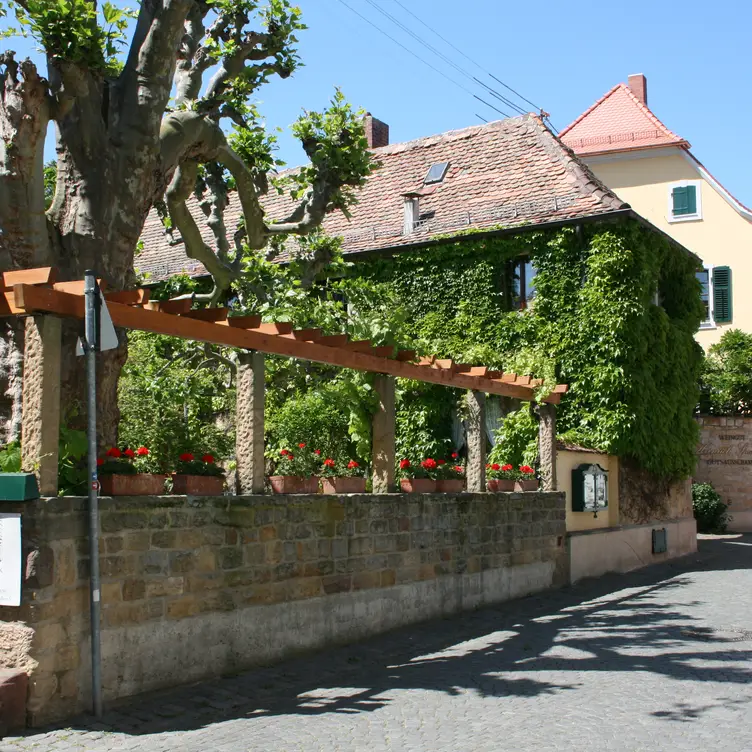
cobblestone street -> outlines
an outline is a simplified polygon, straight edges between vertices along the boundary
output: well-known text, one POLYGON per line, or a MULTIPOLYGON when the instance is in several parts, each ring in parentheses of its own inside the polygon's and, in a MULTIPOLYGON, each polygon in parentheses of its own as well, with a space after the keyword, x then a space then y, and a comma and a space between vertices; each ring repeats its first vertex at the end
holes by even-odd
POLYGON ((149 696, 110 711, 101 725, 82 718, 63 729, 41 731, 0 741, 0 752, 31 750, 106 752, 111 750, 205 752, 379 751, 464 752, 546 750, 752 750, 752 536, 701 540, 699 555, 624 576, 614 576, 446 620, 412 627, 379 638, 230 678, 149 696))

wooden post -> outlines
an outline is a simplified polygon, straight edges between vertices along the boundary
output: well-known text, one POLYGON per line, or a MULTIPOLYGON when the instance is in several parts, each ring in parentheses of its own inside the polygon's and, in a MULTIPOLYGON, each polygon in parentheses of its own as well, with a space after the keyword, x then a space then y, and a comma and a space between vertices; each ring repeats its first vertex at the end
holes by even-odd
POLYGON ((395 384, 394 377, 377 373, 374 380, 374 388, 379 397, 379 409, 373 417, 372 432, 373 475, 372 480, 373 493, 378 494, 393 492, 395 488, 395 384))
POLYGON ((541 482, 541 488, 545 491, 555 491, 557 487, 556 466, 556 406, 552 404, 540 404, 538 408, 539 420, 539 455, 541 482))
POLYGON ((467 427, 467 439, 468 453, 466 475, 468 492, 484 492, 486 488, 486 441, 485 418, 485 394, 474 390, 467 393, 468 416, 467 427))
POLYGON ((265 368, 264 354, 253 351, 240 354, 237 371, 236 385, 236 462, 237 494, 258 494, 264 492, 265 467, 264 444, 265 368))
POLYGON ((61 343, 62 319, 51 316, 35 316, 25 319, 23 392, 22 405, 22 469, 27 472, 35 472, 38 478, 40 493, 44 496, 56 496, 58 492, 58 467, 60 424, 60 403, 61 343))

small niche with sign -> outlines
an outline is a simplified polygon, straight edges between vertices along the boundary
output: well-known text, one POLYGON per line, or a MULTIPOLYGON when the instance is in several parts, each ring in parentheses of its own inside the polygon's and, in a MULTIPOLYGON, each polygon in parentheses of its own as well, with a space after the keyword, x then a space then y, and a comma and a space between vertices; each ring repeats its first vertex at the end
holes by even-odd
POLYGON ((572 470, 572 512, 593 512, 594 516, 608 507, 608 472, 597 464, 582 464, 572 470))

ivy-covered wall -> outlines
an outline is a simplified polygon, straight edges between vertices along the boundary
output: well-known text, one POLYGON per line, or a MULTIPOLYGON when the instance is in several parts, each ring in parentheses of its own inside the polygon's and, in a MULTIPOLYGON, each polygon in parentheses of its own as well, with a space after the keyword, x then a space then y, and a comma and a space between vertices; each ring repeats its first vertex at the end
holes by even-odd
MULTIPOLYGON (((378 285, 388 285, 407 312, 405 328, 424 351, 468 363, 477 363, 544 377, 549 384, 561 382, 571 385, 559 411, 558 430, 579 443, 636 460, 644 468, 662 476, 683 477, 693 472, 697 430, 693 417, 702 353, 693 336, 703 316, 694 259, 659 234, 631 219, 548 231, 475 238, 471 235, 417 251, 357 262, 355 273, 378 285), (527 255, 537 268, 535 301, 524 311, 514 310, 514 260, 527 255)), ((446 440, 446 425, 436 427, 446 440)))

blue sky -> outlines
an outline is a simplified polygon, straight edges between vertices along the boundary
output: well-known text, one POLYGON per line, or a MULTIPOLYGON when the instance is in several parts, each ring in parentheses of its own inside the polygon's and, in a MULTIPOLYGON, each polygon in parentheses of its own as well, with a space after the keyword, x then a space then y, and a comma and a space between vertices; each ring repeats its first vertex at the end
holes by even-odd
MULTIPOLYGON (((752 27, 752 4, 741 0, 717 0, 713 3, 685 0, 682 4, 635 0, 626 5, 579 0, 512 3, 495 0, 399 0, 403 4, 481 66, 477 67, 420 24, 394 0, 372 0, 461 67, 499 89, 484 71, 492 73, 551 114, 552 123, 560 130, 614 85, 637 71, 647 75, 650 107, 670 128, 691 142, 693 152, 743 203, 752 204, 752 152, 747 142, 752 116, 752 59, 749 34, 752 27)), ((393 143, 481 122, 476 114, 490 120, 502 117, 378 32, 338 0, 299 0, 309 30, 301 33, 300 52, 306 65, 289 80, 272 82, 258 93, 268 125, 288 127, 302 109, 322 108, 337 85, 354 104, 364 107, 389 124, 393 143)), ((407 34, 365 0, 343 0, 389 34, 459 83, 503 109, 508 108, 407 34)), ((304 156, 292 137, 285 133, 280 140, 280 156, 291 165, 300 163, 304 156)))

